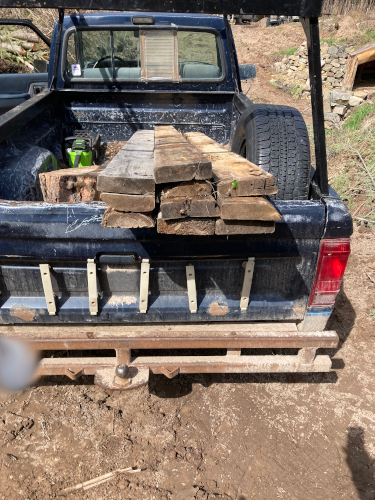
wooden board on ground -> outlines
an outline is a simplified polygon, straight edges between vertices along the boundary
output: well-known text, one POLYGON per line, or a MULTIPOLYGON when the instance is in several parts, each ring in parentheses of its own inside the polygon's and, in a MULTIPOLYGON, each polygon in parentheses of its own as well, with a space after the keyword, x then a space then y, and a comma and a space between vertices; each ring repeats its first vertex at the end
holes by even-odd
POLYGON ((110 206, 105 212, 101 223, 102 227, 119 228, 150 228, 155 227, 155 216, 151 213, 144 214, 138 213, 133 213, 116 211, 110 206))
POLYGON ((183 137, 173 126, 164 127, 155 127, 155 147, 154 176, 156 184, 165 183, 189 181, 195 179, 200 180, 211 179, 212 175, 212 167, 211 162, 183 137))
POLYGON ((262 197, 257 196, 251 197, 224 197, 219 194, 218 193, 217 202, 221 210, 221 218, 228 220, 240 220, 275 221, 281 220, 281 216, 277 210, 269 201, 262 197))
POLYGON ((160 207, 161 218, 165 220, 170 219, 176 219, 190 217, 220 217, 220 208, 217 206, 216 201, 212 196, 196 196, 194 197, 176 197, 172 198, 162 197, 160 207))
POLYGON ((104 170, 98 177, 98 184, 97 189, 102 192, 111 193, 118 193, 139 195, 150 194, 155 194, 155 182, 153 174, 154 166, 154 131, 144 130, 140 130, 135 133, 104 170))
POLYGON ((216 188, 218 193, 225 197, 234 196, 245 196, 268 195, 277 193, 274 176, 250 162, 241 156, 229 151, 204 134, 197 132, 185 133, 185 136, 191 144, 195 146, 212 164, 213 177, 216 184, 216 188), (235 180, 235 187, 233 184, 235 180))
POLYGON ((351 91, 353 87, 357 72, 358 66, 375 60, 375 43, 370 43, 349 54, 346 73, 344 77, 342 85, 342 89, 351 91))
POLYGON ((162 187, 161 195, 167 198, 171 198, 184 196, 188 197, 197 196, 211 196, 212 192, 212 186, 209 181, 201 180, 203 181, 192 180, 177 185, 175 184, 168 184, 162 187))
POLYGON ((183 235, 192 235, 205 236, 214 235, 215 231, 215 219, 198 219, 200 218, 192 219, 190 218, 178 220, 164 220, 158 217, 157 222, 157 229, 158 233, 168 234, 183 235))
POLYGON ((104 167, 90 166, 91 167, 72 168, 68 168, 39 174, 39 179, 44 201, 52 203, 70 203, 96 201, 100 201, 100 194, 97 188, 97 177, 104 169, 104 167))
POLYGON ((101 193, 100 198, 108 205, 118 211, 127 212, 137 212, 144 213, 151 212, 155 207, 155 197, 153 194, 143 195, 120 194, 118 193, 101 193))
POLYGON ((233 235, 256 234, 260 234, 273 233, 275 230, 275 222, 257 221, 240 221, 217 219, 215 227, 215 235, 233 235))

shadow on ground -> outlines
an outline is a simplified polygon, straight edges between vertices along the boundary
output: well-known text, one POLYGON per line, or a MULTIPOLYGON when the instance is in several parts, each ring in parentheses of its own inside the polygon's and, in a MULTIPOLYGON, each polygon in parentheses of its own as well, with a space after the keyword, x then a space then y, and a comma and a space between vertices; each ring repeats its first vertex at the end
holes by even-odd
POLYGON ((373 500, 375 497, 375 481, 374 477, 375 467, 375 459, 372 459, 365 449, 364 429, 360 427, 349 427, 347 435, 347 446, 344 450, 346 453, 346 460, 351 472, 353 482, 357 490, 359 500, 373 500))

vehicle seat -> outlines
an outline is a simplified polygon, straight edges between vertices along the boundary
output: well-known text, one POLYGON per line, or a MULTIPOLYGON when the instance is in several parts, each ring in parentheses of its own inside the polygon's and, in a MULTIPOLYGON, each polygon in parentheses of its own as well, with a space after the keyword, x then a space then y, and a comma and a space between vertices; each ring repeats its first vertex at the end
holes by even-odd
POLYGON ((193 64, 185 63, 182 69, 182 79, 198 79, 202 80, 207 79, 217 79, 221 77, 221 71, 219 67, 213 65, 199 64, 193 64))

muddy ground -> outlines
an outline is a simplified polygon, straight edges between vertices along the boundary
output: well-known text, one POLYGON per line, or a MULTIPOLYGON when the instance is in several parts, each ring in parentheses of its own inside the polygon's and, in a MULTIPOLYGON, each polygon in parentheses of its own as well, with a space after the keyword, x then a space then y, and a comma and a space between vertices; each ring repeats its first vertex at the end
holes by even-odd
MULTIPOLYGON (((373 352, 375 333, 375 235, 370 228, 356 228, 352 241, 352 251, 341 292, 328 327, 338 331, 341 340, 339 349, 331 351, 334 370, 330 374, 295 375, 178 376, 171 380, 161 376, 151 376, 149 386, 135 391, 112 394, 93 385, 91 376, 73 382, 66 378, 45 378, 32 388, 13 395, 0 394, 0 500, 24 499, 37 500, 55 498, 61 490, 119 468, 134 466, 142 469, 140 473, 123 475, 87 491, 69 494, 66 499, 219 500, 280 499, 309 500, 352 499, 369 500, 375 498, 375 367, 373 352)), ((266 84, 270 77, 263 68, 252 90, 257 101, 295 104, 286 94, 266 84)))

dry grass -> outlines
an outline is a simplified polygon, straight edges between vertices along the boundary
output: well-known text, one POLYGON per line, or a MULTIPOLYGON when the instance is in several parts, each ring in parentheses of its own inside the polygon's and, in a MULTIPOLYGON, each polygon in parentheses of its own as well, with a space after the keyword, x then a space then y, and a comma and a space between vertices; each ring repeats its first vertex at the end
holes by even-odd
POLYGON ((323 5, 322 11, 324 14, 335 15, 345 15, 349 13, 354 10, 360 12, 367 14, 369 14, 375 11, 375 0, 324 0, 323 5))

